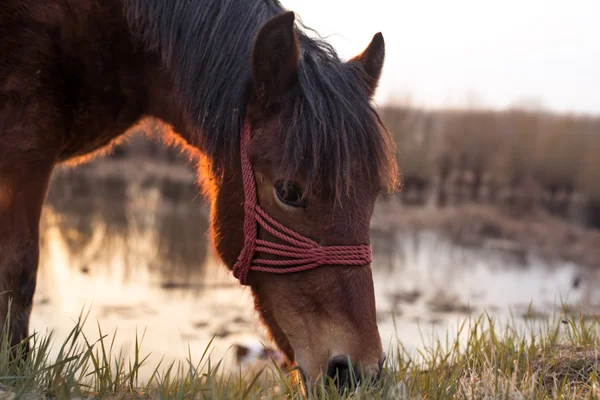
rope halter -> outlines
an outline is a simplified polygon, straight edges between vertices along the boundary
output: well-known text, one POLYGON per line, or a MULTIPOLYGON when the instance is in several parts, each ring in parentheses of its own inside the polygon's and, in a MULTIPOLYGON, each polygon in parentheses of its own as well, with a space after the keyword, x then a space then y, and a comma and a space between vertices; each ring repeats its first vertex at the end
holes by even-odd
POLYGON ((299 272, 315 268, 322 265, 336 265, 359 266, 371 263, 371 247, 367 245, 333 246, 323 246, 312 240, 299 234, 277 222, 260 207, 257 200, 256 185, 253 169, 247 151, 247 146, 251 138, 251 126, 247 117, 244 122, 240 143, 241 163, 245 197, 244 210, 244 231, 245 235, 244 246, 233 268, 233 275, 239 280, 242 285, 247 285, 247 277, 250 270, 281 274, 299 272), (282 242, 278 243, 258 239, 258 225, 282 242), (257 252, 275 255, 277 259, 255 258, 257 252))

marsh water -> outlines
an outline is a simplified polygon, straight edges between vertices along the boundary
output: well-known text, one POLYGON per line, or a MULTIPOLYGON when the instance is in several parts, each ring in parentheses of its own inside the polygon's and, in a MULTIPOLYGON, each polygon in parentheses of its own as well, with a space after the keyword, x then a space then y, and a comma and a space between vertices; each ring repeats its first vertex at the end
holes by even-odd
MULTIPOLYGON (((190 181, 165 172, 151 177, 145 176, 141 165, 137 178, 124 178, 117 173, 97 174, 92 178, 85 169, 65 170, 54 176, 42 220, 41 259, 32 318, 32 329, 41 333, 53 330, 59 344, 73 327, 81 312, 90 313, 84 330, 91 338, 98 337, 98 323, 104 334, 116 335, 115 346, 121 347, 125 356, 132 354, 136 336, 143 336, 142 354, 151 353, 148 372, 160 359, 184 361, 190 354, 193 362, 199 360, 212 338, 212 359, 217 361, 223 358, 227 366, 236 366, 234 344, 249 346, 271 345, 253 310, 249 288, 242 288, 215 256, 208 240, 208 209, 190 181)), ((554 315, 561 302, 591 306, 600 302, 593 288, 600 287, 600 274, 573 264, 544 261, 527 254, 518 256, 488 250, 459 247, 432 232, 391 231, 385 226, 373 226, 373 267, 379 326, 386 349, 395 348, 400 342, 407 351, 417 353, 436 338, 455 338, 458 326, 469 316, 477 316, 486 311, 500 321, 511 319, 526 327, 533 310, 538 319, 554 315)))

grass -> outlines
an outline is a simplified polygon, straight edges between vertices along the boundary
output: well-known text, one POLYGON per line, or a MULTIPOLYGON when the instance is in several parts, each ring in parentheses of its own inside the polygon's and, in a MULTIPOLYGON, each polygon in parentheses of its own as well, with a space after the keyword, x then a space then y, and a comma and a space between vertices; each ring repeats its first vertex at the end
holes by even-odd
MULTIPOLYGON (((475 319, 467 319, 461 327, 467 339, 448 342, 438 341, 413 357, 399 343, 388 357, 382 380, 375 386, 361 386, 350 393, 340 394, 321 385, 314 388, 308 397, 322 399, 354 398, 359 399, 449 398, 487 399, 572 398, 593 399, 600 398, 600 319, 564 315, 540 325, 528 333, 518 332, 508 324, 502 328, 486 313, 475 319)), ((0 398, 75 398, 148 399, 178 398, 225 399, 298 399, 304 397, 300 386, 275 367, 242 375, 222 373, 220 362, 213 364, 209 356, 209 345, 197 364, 190 361, 156 366, 150 380, 141 383, 138 377, 139 368, 147 361, 141 350, 142 338, 136 337, 136 349, 133 359, 125 359, 114 347, 116 332, 110 336, 102 334, 99 326, 100 340, 91 343, 81 330, 86 319, 81 317, 61 346, 57 356, 52 359, 48 356, 53 338, 51 333, 43 337, 34 334, 31 338, 32 350, 26 359, 21 359, 22 345, 10 348, 8 338, 3 334, 0 351, 0 398)))
POLYGON ((452 178, 452 174, 470 174, 476 186, 485 186, 489 189, 511 187, 517 189, 530 189, 550 191, 560 190, 577 191, 591 201, 600 201, 600 186, 597 178, 600 174, 600 164, 596 156, 600 148, 600 117, 594 116, 554 113, 530 110, 512 109, 500 111, 469 109, 463 110, 424 110, 407 106, 389 106, 380 108, 382 118, 394 136, 397 147, 397 157, 400 170, 407 181, 419 181, 431 185, 436 181, 442 183, 452 178))

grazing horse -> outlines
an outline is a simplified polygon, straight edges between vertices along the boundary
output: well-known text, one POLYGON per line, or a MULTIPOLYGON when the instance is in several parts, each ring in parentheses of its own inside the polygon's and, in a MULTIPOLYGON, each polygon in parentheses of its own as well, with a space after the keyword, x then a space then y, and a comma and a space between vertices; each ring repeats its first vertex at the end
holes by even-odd
POLYGON ((371 102, 379 80, 384 58, 384 39, 378 32, 364 51, 343 62, 326 42, 308 33, 276 0, 0 0, 0 259, 0 317, 5 318, 11 298, 10 333, 14 344, 26 338, 36 283, 40 215, 53 167, 62 162, 75 162, 107 148, 132 127, 149 118, 165 127, 166 135, 184 145, 197 163, 200 185, 211 206, 211 236, 216 252, 242 285, 250 286, 258 314, 286 358, 297 364, 305 382, 313 382, 320 376, 337 374, 342 384, 352 372, 376 380, 384 358, 377 324, 370 254, 370 220, 378 194, 397 187, 397 176, 393 142, 371 102))

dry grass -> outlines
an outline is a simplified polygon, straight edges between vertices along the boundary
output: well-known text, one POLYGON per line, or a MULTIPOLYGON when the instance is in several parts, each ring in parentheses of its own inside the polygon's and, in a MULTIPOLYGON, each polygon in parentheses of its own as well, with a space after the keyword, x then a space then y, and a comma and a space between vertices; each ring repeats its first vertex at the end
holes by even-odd
POLYGON ((383 107, 381 111, 383 120, 394 134, 398 149, 398 163, 406 181, 423 181, 430 184, 437 180, 444 181, 454 172, 469 172, 476 180, 480 180, 493 187, 530 185, 530 178, 543 188, 550 190, 562 189, 579 191, 595 202, 600 200, 600 161, 597 156, 600 149, 600 118, 567 114, 563 115, 521 110, 493 111, 472 110, 456 111, 428 111, 405 107, 383 107))
MULTIPOLYGON (((401 343, 389 354, 382 380, 375 386, 363 384, 351 392, 339 393, 323 385, 317 385, 309 394, 308 398, 323 399, 353 398, 358 399, 436 399, 473 398, 481 399, 570 398, 600 399, 598 375, 600 371, 600 320, 585 318, 576 319, 564 315, 528 331, 517 331, 509 325, 501 327, 485 314, 476 319, 467 318, 459 330, 466 333, 463 340, 448 342, 439 341, 433 345, 424 345, 421 355, 412 358, 402 347, 401 343)), ((36 338, 33 352, 26 360, 10 358, 12 350, 4 336, 0 350, 0 398, 61 398, 159 399, 168 398, 226 399, 299 399, 305 396, 297 382, 276 368, 252 371, 242 375, 221 373, 220 363, 208 358, 209 345, 200 361, 158 366, 148 382, 140 382, 137 377, 139 369, 145 362, 140 345, 141 341, 136 337, 136 351, 132 359, 125 360, 114 346, 114 339, 104 335, 98 342, 90 343, 80 330, 84 321, 80 321, 63 344, 57 359, 50 360, 47 355, 50 349, 50 337, 36 338)))
MULTIPOLYGON (((553 390, 565 384, 569 385, 569 389, 573 390, 584 385, 588 382, 590 376, 598 376, 600 373, 600 349, 596 347, 571 347, 563 345, 558 345, 548 354, 541 355, 533 362, 533 374, 539 376, 543 376, 542 384, 549 391, 553 390)), ((596 386, 596 390, 600 389, 596 386)))

